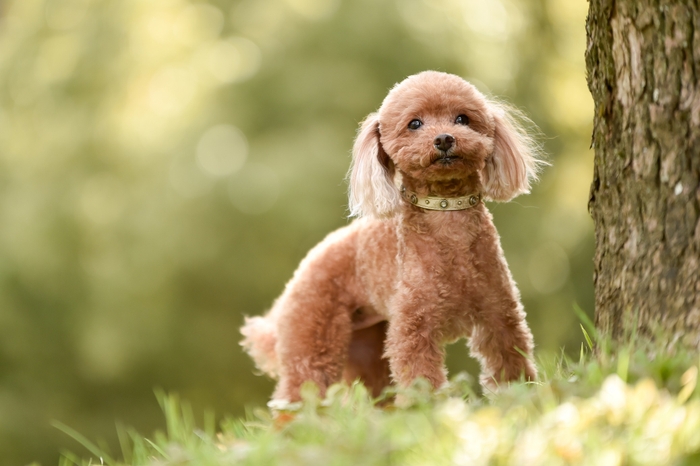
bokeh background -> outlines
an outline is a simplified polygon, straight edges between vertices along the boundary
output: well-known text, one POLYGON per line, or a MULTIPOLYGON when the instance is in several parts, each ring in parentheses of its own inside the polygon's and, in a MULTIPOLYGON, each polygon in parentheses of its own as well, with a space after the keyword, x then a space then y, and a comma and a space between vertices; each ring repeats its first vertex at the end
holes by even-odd
MULTIPOLYGON (((254 374, 252 363, 238 346, 241 316, 261 313, 269 306, 308 249, 347 220, 345 176, 357 123, 379 106, 389 87, 409 75, 429 68, 465 76, 484 92, 515 103, 539 125, 551 163, 532 193, 506 205, 491 204, 512 271, 520 287, 540 356, 578 351, 581 340, 574 304, 592 312, 592 225, 585 207, 592 173, 590 142, 592 103, 584 81, 585 0, 5 0, 0 3, 0 463, 56 465, 61 448, 84 454, 77 443, 50 425, 56 419, 115 448, 117 421, 148 434, 163 423, 153 388, 177 392, 192 403, 196 414, 210 408, 220 415, 242 415, 245 407, 264 406, 273 383, 254 374)), ((450 371, 475 369, 462 342, 449 348, 450 371)))

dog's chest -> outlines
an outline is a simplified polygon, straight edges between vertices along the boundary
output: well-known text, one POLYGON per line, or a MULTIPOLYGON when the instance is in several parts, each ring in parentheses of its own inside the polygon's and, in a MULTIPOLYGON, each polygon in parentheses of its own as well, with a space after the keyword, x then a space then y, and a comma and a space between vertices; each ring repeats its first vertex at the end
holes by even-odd
POLYGON ((415 215, 402 225, 399 236, 399 260, 403 278, 409 281, 418 280, 438 286, 449 284, 456 294, 464 292, 464 281, 478 273, 478 263, 476 251, 483 224, 484 218, 479 212, 471 212, 467 214, 460 212, 437 212, 430 215, 415 215))

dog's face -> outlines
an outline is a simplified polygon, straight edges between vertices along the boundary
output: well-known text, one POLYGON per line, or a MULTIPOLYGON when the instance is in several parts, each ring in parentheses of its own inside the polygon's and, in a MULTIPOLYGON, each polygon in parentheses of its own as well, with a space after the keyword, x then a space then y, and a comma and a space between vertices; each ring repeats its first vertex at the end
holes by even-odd
POLYGON ((486 159, 493 153, 495 123, 485 99, 472 85, 454 75, 439 73, 421 73, 405 80, 390 92, 378 112, 380 143, 389 160, 382 160, 384 164, 393 163, 401 173, 415 179, 430 181, 463 178, 484 169, 486 159))
POLYGON ((350 174, 350 203, 351 215, 387 216, 397 211, 402 202, 395 180, 396 173, 417 183, 448 182, 455 180, 476 179, 476 187, 487 200, 506 201, 520 194, 529 192, 530 180, 535 179, 538 163, 537 146, 511 116, 514 111, 483 96, 473 85, 454 75, 432 71, 428 71, 410 77, 397 85, 389 92, 378 112, 370 114, 361 126, 353 148, 353 161, 350 174))

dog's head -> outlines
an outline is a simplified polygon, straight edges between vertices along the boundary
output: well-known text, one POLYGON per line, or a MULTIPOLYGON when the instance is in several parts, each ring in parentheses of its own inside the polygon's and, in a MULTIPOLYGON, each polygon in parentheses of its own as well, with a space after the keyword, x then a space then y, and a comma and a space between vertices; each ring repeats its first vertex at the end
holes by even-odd
POLYGON ((362 124, 353 148, 353 160, 350 172, 350 204, 351 216, 387 216, 396 211, 402 200, 394 179, 398 171, 403 180, 410 180, 414 183, 445 183, 476 180, 477 188, 487 200, 507 201, 520 194, 529 192, 530 183, 536 176, 538 162, 536 144, 514 120, 513 111, 502 104, 487 99, 473 85, 454 75, 431 71, 427 71, 408 78, 394 87, 387 96, 378 111, 369 115, 362 124))

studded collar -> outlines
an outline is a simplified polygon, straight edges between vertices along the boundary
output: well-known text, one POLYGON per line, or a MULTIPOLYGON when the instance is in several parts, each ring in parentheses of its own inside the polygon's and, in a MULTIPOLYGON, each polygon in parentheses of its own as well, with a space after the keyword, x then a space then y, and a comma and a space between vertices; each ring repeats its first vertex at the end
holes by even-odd
POLYGON ((449 211, 464 210, 477 206, 482 200, 481 193, 474 193, 461 197, 453 197, 449 198, 441 197, 421 196, 408 190, 403 186, 401 186, 401 193, 402 197, 412 204, 423 209, 441 211, 449 211))

